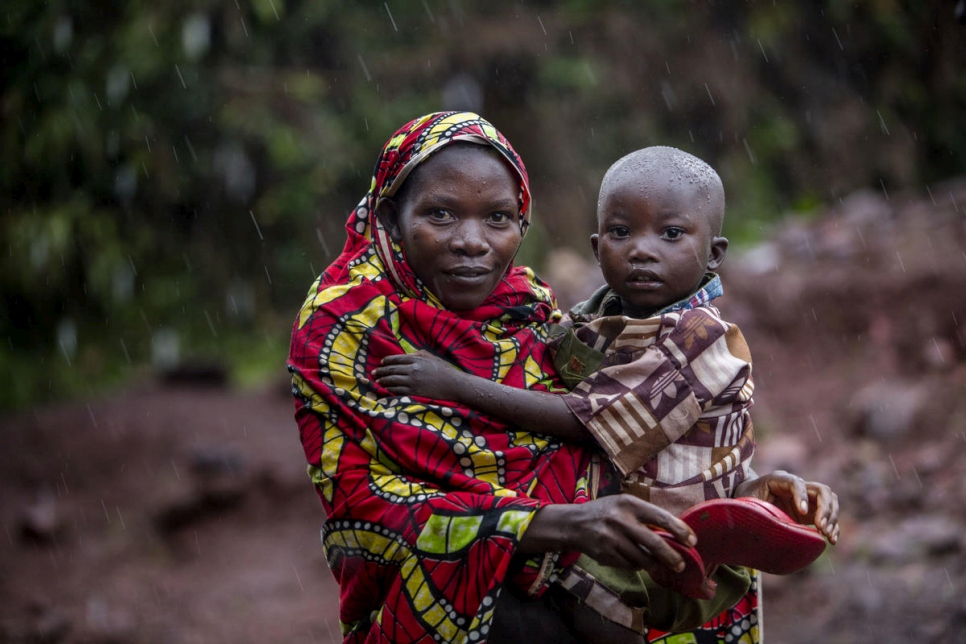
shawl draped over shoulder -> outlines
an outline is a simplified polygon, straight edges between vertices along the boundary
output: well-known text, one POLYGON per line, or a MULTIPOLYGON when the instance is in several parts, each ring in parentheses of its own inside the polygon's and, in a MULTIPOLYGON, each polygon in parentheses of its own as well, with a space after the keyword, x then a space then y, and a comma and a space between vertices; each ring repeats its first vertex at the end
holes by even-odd
POLYGON ((311 477, 327 514, 321 534, 328 563, 340 587, 340 621, 346 642, 476 642, 485 640, 501 586, 512 582, 532 594, 541 594, 549 578, 576 558, 576 553, 548 553, 511 566, 511 559, 536 510, 547 504, 588 501, 590 453, 585 448, 523 431, 457 404, 392 394, 370 379, 370 372, 388 355, 426 350, 471 373, 515 387, 549 390, 558 387, 545 337, 549 324, 559 318, 551 291, 526 267, 511 267, 496 289, 477 309, 457 313, 446 309, 423 285, 406 262, 405 249, 393 242, 374 214, 378 199, 395 194, 415 166, 446 145, 463 140, 496 148, 519 174, 522 233, 529 223, 530 194, 525 166, 502 134, 477 114, 448 112, 426 115, 405 125, 387 142, 376 164, 369 191, 348 218, 345 249, 312 286, 295 322, 288 364, 292 376, 296 418, 311 477))

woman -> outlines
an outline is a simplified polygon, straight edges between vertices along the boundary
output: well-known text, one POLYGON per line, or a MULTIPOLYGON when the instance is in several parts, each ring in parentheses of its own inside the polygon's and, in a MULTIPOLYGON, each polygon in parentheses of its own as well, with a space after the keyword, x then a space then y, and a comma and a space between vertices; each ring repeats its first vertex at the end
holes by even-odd
POLYGON ((695 538, 686 524, 657 507, 624 494, 591 500, 610 479, 610 469, 599 465, 592 449, 521 431, 463 407, 417 398, 393 396, 369 378, 384 356, 427 349, 468 371, 515 387, 553 388, 551 359, 544 344, 546 324, 557 318, 552 293, 529 269, 511 265, 530 221, 530 195, 526 170, 507 140, 480 116, 468 113, 437 113, 409 122, 388 141, 376 165, 370 190, 349 217, 344 251, 313 285, 295 324, 289 359, 301 436, 311 475, 328 516, 322 534, 328 562, 340 586, 340 617, 347 642, 483 641, 488 638, 501 588, 508 587, 500 606, 511 596, 543 596, 550 580, 583 551, 606 565, 637 569, 682 568, 683 558, 646 526, 659 526, 687 544, 695 538))

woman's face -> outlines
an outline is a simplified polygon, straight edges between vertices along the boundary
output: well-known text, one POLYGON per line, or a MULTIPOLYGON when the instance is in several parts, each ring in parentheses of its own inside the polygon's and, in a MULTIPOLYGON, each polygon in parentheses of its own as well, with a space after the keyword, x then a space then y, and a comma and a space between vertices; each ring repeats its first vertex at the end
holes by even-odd
POLYGON ((446 147, 425 161, 406 182, 397 199, 382 200, 376 210, 394 241, 400 244, 412 270, 446 308, 456 311, 475 309, 491 294, 506 273, 522 242, 518 196, 520 189, 519 178, 498 154, 483 146, 454 144, 446 147))

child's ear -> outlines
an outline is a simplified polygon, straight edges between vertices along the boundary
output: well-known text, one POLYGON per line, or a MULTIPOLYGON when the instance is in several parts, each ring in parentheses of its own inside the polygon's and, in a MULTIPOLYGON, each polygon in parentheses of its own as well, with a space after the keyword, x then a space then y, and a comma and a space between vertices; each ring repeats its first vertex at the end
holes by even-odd
POLYGON ((375 215, 389 234, 391 239, 395 242, 401 241, 401 233, 399 225, 399 208, 395 200, 389 197, 383 197, 377 202, 375 210, 375 215))
POLYGON ((714 271, 721 265, 725 257, 729 243, 726 237, 714 237, 711 239, 709 259, 707 266, 707 270, 714 271))
POLYGON ((599 254, 598 250, 599 236, 597 233, 591 235, 590 239, 591 241, 593 253, 595 258, 599 265, 600 261, 599 254))

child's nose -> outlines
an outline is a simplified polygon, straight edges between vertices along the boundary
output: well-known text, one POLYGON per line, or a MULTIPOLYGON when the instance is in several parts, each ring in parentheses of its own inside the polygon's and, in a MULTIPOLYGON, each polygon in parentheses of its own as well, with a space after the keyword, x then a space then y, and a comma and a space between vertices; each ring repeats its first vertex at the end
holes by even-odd
POLYGON ((655 241, 651 236, 640 235, 635 237, 632 244, 631 249, 630 259, 638 261, 653 261, 658 258, 655 241))

